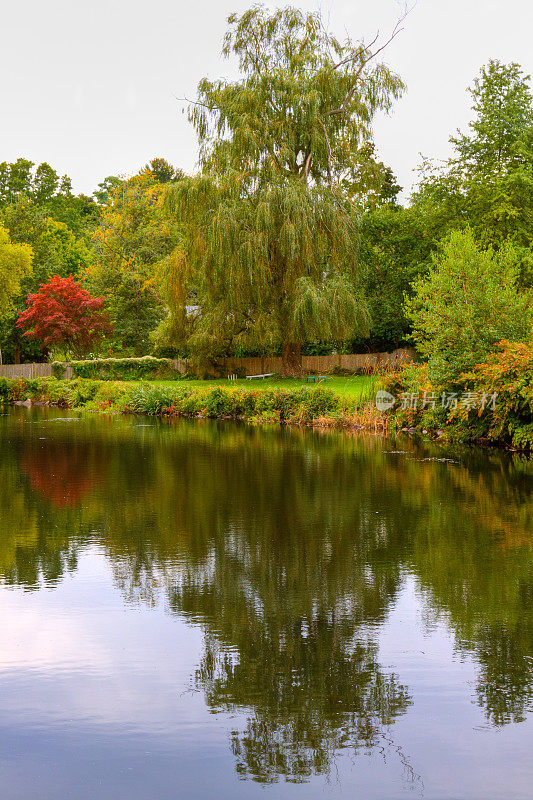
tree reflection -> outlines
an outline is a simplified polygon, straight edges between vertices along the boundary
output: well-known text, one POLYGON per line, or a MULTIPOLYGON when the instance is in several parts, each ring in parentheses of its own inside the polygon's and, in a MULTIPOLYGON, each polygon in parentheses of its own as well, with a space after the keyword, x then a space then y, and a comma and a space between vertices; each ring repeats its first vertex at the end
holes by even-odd
POLYGON ((388 729, 412 701, 400 678, 380 665, 377 634, 398 594, 406 570, 415 575, 430 613, 445 619, 455 633, 456 647, 477 661, 477 700, 493 725, 522 720, 533 702, 533 608, 533 464, 499 454, 452 453, 455 463, 443 462, 439 448, 370 438, 209 423, 154 423, 145 428, 127 419, 87 418, 80 424, 48 426, 46 434, 16 413, 1 420, 2 458, 0 465, 0 574, 4 581, 32 588, 58 581, 64 573, 75 568, 81 549, 94 542, 105 552, 124 597, 131 603, 166 603, 170 611, 204 628, 205 651, 193 683, 214 712, 244 712, 247 722, 233 731, 230 741, 239 773, 261 781, 300 780, 328 771, 339 748, 370 748, 383 741, 388 729))
MULTIPOLYGON (((194 682, 204 691, 207 704, 214 712, 243 710, 249 715, 245 729, 232 733, 232 745, 239 773, 268 783, 282 776, 299 781, 313 774, 328 772, 335 752, 342 747, 356 748, 375 746, 380 734, 409 705, 409 695, 394 674, 387 674, 379 664, 375 630, 397 590, 398 578, 394 571, 365 564, 356 546, 342 558, 333 557, 328 538, 315 537, 312 550, 322 550, 322 556, 329 552, 329 558, 310 557, 309 542, 292 536, 289 530, 274 543, 268 536, 251 546, 243 541, 245 534, 216 539, 206 561, 186 570, 169 595, 173 611, 202 622, 205 630, 205 652, 194 682), (268 563, 268 580, 262 582, 260 563, 268 563), (305 569, 306 555, 316 568, 305 569)), ((342 541, 337 542, 340 551, 346 550, 342 541)))
POLYGON ((377 644, 370 639, 355 639, 358 629, 346 619, 341 622, 317 614, 309 623, 297 620, 273 630, 261 631, 259 624, 244 623, 240 641, 231 648, 223 645, 212 632, 207 633, 204 657, 196 675, 196 685, 204 690, 207 704, 214 711, 234 712, 238 709, 245 711, 248 717, 245 729, 232 732, 232 746, 239 774, 270 783, 281 776, 293 780, 301 780, 311 775, 329 772, 335 753, 342 747, 358 748, 374 746, 385 727, 392 724, 396 716, 404 712, 410 701, 406 688, 400 685, 394 674, 386 674, 379 664, 377 644))
POLYGON ((71 442, 46 439, 42 440, 29 439, 21 443, 19 462, 21 470, 28 475, 32 488, 58 508, 77 508, 96 484, 102 480, 106 464, 99 461, 90 442, 77 442, 73 447, 71 442))

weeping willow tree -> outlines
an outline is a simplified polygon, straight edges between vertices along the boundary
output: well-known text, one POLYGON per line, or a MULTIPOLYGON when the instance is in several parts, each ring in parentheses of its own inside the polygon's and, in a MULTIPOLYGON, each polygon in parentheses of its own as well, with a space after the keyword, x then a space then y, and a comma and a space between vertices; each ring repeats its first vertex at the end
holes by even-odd
POLYGON ((189 117, 199 135, 201 173, 177 185, 173 198, 186 235, 183 250, 173 263, 171 285, 172 331, 186 334, 191 351, 201 357, 221 356, 233 345, 281 348, 285 376, 301 372, 301 345, 308 338, 339 339, 365 332, 367 321, 366 304, 359 286, 355 254, 356 232, 347 187, 355 182, 360 171, 360 151, 370 141, 372 120, 377 111, 387 111, 404 88, 400 78, 375 59, 387 44, 341 42, 326 31, 318 14, 305 14, 290 7, 270 13, 256 5, 241 16, 231 15, 222 53, 237 57, 242 75, 236 82, 201 80, 197 100, 189 104, 189 117), (192 317, 185 312, 192 285, 199 311, 192 317))

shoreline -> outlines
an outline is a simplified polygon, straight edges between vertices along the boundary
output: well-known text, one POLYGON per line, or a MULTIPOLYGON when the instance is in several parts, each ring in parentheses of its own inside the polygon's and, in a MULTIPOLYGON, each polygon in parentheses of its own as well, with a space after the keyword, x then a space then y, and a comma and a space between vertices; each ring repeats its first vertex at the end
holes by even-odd
MULTIPOLYGON (((52 378, 34 379, 0 379, 0 400, 7 405, 33 407, 54 407, 103 414, 128 414, 195 419, 215 419, 240 421, 249 424, 274 424, 342 431, 363 431, 384 435, 404 434, 442 443, 456 443, 451 430, 404 427, 394 414, 380 413, 369 399, 357 402, 325 387, 303 387, 292 389, 269 387, 191 387, 184 381, 170 387, 147 382, 128 382, 82 379, 63 380, 52 378)), ((523 452, 503 441, 470 438, 459 443, 485 449, 505 449, 511 452, 523 452)))
POLYGON ((271 386, 229 387, 221 386, 191 387, 184 381, 171 386, 148 382, 114 381, 83 379, 36 378, 32 379, 0 379, 0 398, 6 404, 20 406, 49 406, 100 413, 131 414, 145 414, 149 416, 171 416, 195 419, 218 419, 237 420, 250 423, 272 423, 334 429, 366 430, 383 433, 398 432, 399 426, 394 416, 381 414, 367 398, 360 400, 344 397, 333 389, 321 386, 286 388, 271 386))
POLYGON ((385 417, 381 419, 374 418, 370 412, 365 416, 364 409, 357 415, 344 415, 332 417, 321 416, 304 419, 293 416, 281 419, 275 415, 251 416, 220 414, 187 413, 174 410, 163 410, 153 413, 111 407, 104 409, 100 409, 83 405, 71 406, 61 402, 45 401, 12 401, 5 404, 12 408, 55 408, 104 415, 123 416, 139 416, 196 420, 219 420, 239 422, 249 424, 276 424, 280 426, 306 427, 340 431, 345 430, 374 432, 386 435, 402 433, 423 436, 420 431, 413 429, 401 428, 393 417, 385 417))

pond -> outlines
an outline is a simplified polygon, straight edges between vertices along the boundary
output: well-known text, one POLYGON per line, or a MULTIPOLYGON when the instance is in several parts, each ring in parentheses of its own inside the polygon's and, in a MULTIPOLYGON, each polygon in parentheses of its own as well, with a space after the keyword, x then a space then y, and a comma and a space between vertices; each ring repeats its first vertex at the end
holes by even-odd
POLYGON ((103 800, 299 798, 531 798, 533 779, 533 462, 509 454, 444 448, 410 439, 200 422, 88 415, 82 417, 52 409, 20 409, 0 416, 0 776, 5 800, 103 800))

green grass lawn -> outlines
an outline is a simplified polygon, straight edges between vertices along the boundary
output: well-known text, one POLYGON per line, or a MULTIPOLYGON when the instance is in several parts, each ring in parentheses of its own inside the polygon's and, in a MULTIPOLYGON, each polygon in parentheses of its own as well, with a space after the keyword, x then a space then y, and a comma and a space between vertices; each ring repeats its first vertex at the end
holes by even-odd
MULTIPOLYGON (((244 387, 249 389, 268 388, 280 388, 293 389, 303 387, 312 388, 318 386, 330 389, 345 397, 356 400, 364 400, 370 397, 380 386, 380 376, 370 376, 327 377, 327 380, 320 383, 316 382, 308 382, 304 379, 289 378, 241 379, 229 382, 227 378, 214 380, 188 380, 183 382, 186 386, 205 388, 210 388, 214 386, 233 387, 244 387)), ((157 384, 172 386, 181 381, 152 381, 157 384)))

